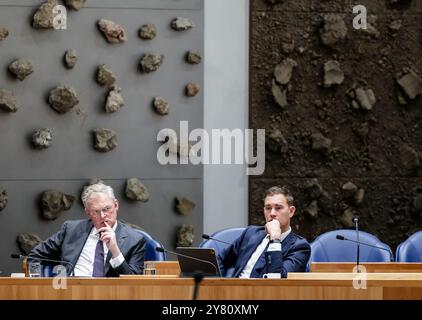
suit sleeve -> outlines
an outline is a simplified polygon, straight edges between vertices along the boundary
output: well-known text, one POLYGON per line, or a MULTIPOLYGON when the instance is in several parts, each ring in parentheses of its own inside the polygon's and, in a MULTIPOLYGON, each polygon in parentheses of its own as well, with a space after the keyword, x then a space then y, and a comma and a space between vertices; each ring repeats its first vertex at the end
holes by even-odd
POLYGON ((61 228, 58 232, 36 246, 34 247, 28 255, 28 258, 33 259, 38 258, 42 259, 61 260, 61 256, 62 244, 64 237, 66 233, 67 226, 67 222, 64 222, 61 228))
POLYGON ((282 278, 287 278, 287 274, 290 272, 306 272, 306 265, 309 259, 311 250, 309 245, 307 241, 303 240, 299 240, 296 245, 292 246, 287 255, 283 259, 281 251, 266 251, 266 273, 280 273, 282 278))
POLYGON ((118 275, 123 274, 142 274, 144 262, 145 251, 145 247, 146 241, 144 237, 142 237, 125 257, 125 260, 118 266, 114 270, 118 275))

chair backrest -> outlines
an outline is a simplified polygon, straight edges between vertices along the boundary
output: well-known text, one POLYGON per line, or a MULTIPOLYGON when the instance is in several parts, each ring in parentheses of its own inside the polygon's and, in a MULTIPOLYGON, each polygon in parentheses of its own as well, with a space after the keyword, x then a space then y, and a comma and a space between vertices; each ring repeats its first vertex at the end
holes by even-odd
MULTIPOLYGON (((340 229, 327 232, 317 237, 311 244, 311 254, 309 264, 312 262, 355 262, 357 259, 357 244, 350 241, 336 239, 336 235, 341 235, 348 239, 357 241, 356 230, 340 229)), ((359 258, 360 262, 390 262, 393 255, 390 248, 387 244, 383 243, 375 236, 366 232, 359 231, 359 241, 365 243, 387 249, 384 250, 371 247, 361 244, 359 258)))
POLYGON ((396 250, 396 262, 422 262, 422 231, 418 231, 412 235, 398 246, 396 250))
MULTIPOLYGON (((238 227, 234 228, 230 228, 221 230, 214 233, 210 236, 213 238, 224 241, 229 243, 233 243, 242 233, 246 229, 243 227, 238 227)), ((201 248, 214 248, 217 255, 223 250, 228 247, 228 245, 214 240, 213 239, 204 240, 199 246, 201 248)), ((221 276, 227 277, 231 277, 234 271, 234 266, 225 266, 225 273, 221 276)))
POLYGON ((164 252, 159 252, 154 249, 158 247, 164 248, 162 244, 156 240, 151 237, 148 233, 142 230, 133 228, 136 232, 141 233, 141 234, 146 240, 145 251, 145 255, 144 260, 147 261, 164 261, 166 260, 166 256, 164 252))

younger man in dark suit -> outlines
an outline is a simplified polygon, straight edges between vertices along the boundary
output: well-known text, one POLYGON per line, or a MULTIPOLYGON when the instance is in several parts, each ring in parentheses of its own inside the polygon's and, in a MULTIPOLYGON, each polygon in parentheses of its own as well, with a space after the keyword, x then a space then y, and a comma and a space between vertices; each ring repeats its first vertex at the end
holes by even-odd
POLYGON ((273 274, 278 276, 276 277, 286 278, 288 272, 304 272, 309 259, 311 250, 308 242, 302 237, 292 232, 290 225, 290 221, 296 210, 293 197, 287 188, 275 186, 267 190, 264 197, 264 214, 266 222, 265 226, 261 227, 255 226, 249 226, 234 243, 219 254, 218 259, 223 270, 229 266, 234 266, 234 270, 233 277, 246 278, 261 278, 266 274, 273 274))

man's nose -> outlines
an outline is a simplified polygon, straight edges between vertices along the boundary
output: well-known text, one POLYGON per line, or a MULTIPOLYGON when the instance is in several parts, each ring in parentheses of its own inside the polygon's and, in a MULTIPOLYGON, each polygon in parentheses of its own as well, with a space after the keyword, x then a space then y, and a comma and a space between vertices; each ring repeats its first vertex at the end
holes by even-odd
POLYGON ((102 215, 100 215, 103 220, 106 216, 106 214, 102 209, 101 214, 102 215))
POLYGON ((272 208, 270 214, 271 217, 275 217, 277 214, 277 210, 274 208, 272 208))

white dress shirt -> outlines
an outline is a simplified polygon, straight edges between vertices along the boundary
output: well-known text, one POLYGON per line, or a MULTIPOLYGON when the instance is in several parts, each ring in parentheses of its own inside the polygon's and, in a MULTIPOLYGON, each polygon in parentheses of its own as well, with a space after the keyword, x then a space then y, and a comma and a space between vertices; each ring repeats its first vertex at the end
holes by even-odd
MULTIPOLYGON (((270 240, 269 238, 269 234, 267 234, 251 256, 245 267, 241 273, 239 277, 240 278, 250 278, 251 273, 256 263, 261 255, 262 255, 270 240)), ((268 251, 281 251, 281 243, 271 243, 268 247, 268 251)), ((291 231, 291 227, 289 227, 289 229, 285 232, 281 234, 280 242, 281 242, 288 236, 291 231)))
MULTIPOLYGON (((93 266, 95 258, 95 251, 97 244, 99 240, 99 233, 97 229, 93 227, 90 233, 79 257, 74 269, 74 276, 83 277, 92 277, 93 271, 93 266)), ((118 267, 125 260, 121 252, 118 257, 110 259, 110 265, 114 268, 118 267)), ((103 241, 104 253, 104 263, 105 263, 109 249, 103 241)), ((117 220, 112 229, 115 231, 117 227, 117 220)))

